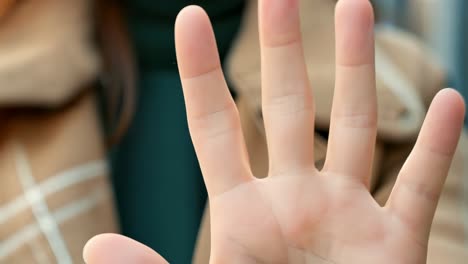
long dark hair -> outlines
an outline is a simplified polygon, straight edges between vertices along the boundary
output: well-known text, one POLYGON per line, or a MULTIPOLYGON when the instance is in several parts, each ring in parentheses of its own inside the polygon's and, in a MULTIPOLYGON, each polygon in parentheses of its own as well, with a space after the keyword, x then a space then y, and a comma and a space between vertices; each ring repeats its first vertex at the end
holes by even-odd
POLYGON ((97 0, 95 8, 96 26, 97 40, 103 61, 103 67, 100 79, 105 105, 108 133, 108 145, 112 146, 119 142, 125 134, 131 123, 135 110, 137 96, 137 71, 133 49, 130 41, 128 29, 124 16, 117 0, 97 0))

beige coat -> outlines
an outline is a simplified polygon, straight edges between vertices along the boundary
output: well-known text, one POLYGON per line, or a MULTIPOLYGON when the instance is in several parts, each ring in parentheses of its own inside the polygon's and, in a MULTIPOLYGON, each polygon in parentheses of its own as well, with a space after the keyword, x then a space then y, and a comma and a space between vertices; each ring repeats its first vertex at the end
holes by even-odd
POLYGON ((92 22, 91 2, 87 0, 28 0, 24 1, 2 0, 0 4, 0 263, 82 263, 82 249, 87 240, 94 235, 105 232, 116 232, 117 228, 108 176, 108 168, 105 156, 105 150, 96 111, 96 102, 89 83, 96 78, 100 65, 96 50, 91 45, 92 22))

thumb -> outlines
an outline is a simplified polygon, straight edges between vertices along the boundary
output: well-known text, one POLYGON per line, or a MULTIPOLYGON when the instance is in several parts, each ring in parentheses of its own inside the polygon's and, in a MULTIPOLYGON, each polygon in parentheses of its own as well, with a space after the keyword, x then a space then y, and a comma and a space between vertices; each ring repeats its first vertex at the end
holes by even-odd
POLYGON ((102 234, 94 237, 87 242, 83 250, 83 257, 86 264, 126 264, 130 263, 141 264, 169 264, 160 255, 148 247, 136 241, 124 236, 115 234, 102 234))

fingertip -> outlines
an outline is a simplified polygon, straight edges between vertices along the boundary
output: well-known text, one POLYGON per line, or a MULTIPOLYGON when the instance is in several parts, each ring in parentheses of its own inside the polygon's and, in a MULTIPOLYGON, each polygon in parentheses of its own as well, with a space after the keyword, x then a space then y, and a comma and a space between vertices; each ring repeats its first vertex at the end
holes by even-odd
POLYGON ((337 63, 344 65, 352 65, 373 63, 374 59, 374 36, 373 32, 374 26, 374 15, 373 8, 369 0, 339 0, 336 6, 335 13, 336 43, 337 63))
POLYGON ((101 234, 97 235, 88 240, 84 247, 83 246, 83 251, 82 255, 85 262, 86 263, 91 263, 93 253, 94 251, 95 253, 96 245, 99 245, 100 241, 108 235, 109 234, 101 234))
POLYGON ((300 20, 299 9, 299 0, 263 0, 259 2, 259 15, 260 37, 262 44, 270 47, 283 46, 301 40, 300 20))
POLYGON ((455 117, 455 118, 464 120, 463 119, 466 111, 466 106, 465 101, 462 95, 456 90, 452 88, 445 88, 438 92, 434 100, 434 102, 441 105, 437 107, 445 107, 449 106, 452 110, 455 117))
POLYGON ((180 74, 182 78, 187 78, 194 77, 209 71, 216 67, 220 64, 218 55, 217 54, 217 47, 210 21, 207 13, 200 6, 192 5, 184 8, 180 11, 176 19, 175 26, 175 39, 177 58, 180 74))
POLYGON ((463 125, 465 116, 465 103, 463 98, 459 92, 449 87, 438 92, 431 104, 421 131, 420 142, 434 152, 450 156, 455 152, 463 125))
POLYGON ((436 116, 440 119, 444 119, 445 122, 452 126, 460 127, 461 128, 463 124, 465 116, 465 103, 463 98, 461 94, 457 90, 450 88, 445 88, 437 93, 433 100, 429 109, 428 115, 430 114, 436 116))
POLYGON ((155 264, 166 264, 167 262, 153 250, 146 246, 136 241, 124 236, 116 234, 101 234, 93 237, 86 243, 83 249, 83 258, 86 264, 104 264, 111 263, 115 264, 122 263, 155 264))
POLYGON ((204 9, 199 6, 195 5, 189 5, 180 10, 176 18, 175 26, 176 32, 179 30, 188 28, 186 26, 190 26, 193 21, 208 19, 208 16, 204 10, 204 9))
POLYGON ((338 0, 335 10, 338 21, 341 16, 351 16, 358 20, 362 21, 364 23, 369 23, 374 22, 374 14, 372 5, 369 0, 338 0))

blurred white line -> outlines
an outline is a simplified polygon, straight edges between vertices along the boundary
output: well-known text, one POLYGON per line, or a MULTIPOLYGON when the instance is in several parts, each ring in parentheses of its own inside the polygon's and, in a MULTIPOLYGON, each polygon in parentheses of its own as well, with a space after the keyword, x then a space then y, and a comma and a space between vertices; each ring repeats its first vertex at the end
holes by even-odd
MULTIPOLYGON (((109 190, 102 190, 102 188, 95 188, 88 196, 56 210, 54 211, 52 215, 58 225, 59 225, 93 208, 106 199, 104 198, 110 194, 109 190)), ((0 262, 3 260, 23 245, 36 237, 40 234, 40 230, 37 224, 30 224, 2 241, 0 244, 0 262)))
POLYGON ((58 263, 65 264, 72 264, 72 260, 58 226, 50 212, 41 190, 36 185, 28 159, 27 154, 22 145, 18 142, 15 146, 15 158, 18 177, 25 192, 25 198, 31 207, 34 216, 42 232, 45 236, 54 255, 58 263))
MULTIPOLYGON (((67 170, 59 173, 56 175, 48 178, 37 186, 46 198, 49 195, 73 185, 89 180, 107 175, 108 170, 108 166, 105 160, 100 160, 96 161, 93 161, 67 170)), ((0 225, 5 223, 9 219, 22 211, 27 209, 29 205, 23 194, 12 201, 1 207, 0 208, 0 225)))

